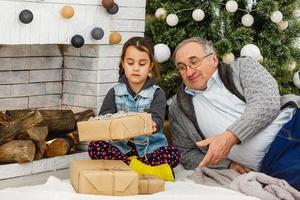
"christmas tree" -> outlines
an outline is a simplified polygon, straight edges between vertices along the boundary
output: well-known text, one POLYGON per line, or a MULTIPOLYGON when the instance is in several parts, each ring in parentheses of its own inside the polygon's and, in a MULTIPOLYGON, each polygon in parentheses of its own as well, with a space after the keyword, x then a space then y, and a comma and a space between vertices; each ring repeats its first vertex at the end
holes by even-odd
MULTIPOLYGON (((162 43, 168 46, 172 52, 178 43, 183 39, 195 36, 205 38, 211 40, 220 58, 224 61, 228 63, 232 62, 233 58, 237 58, 243 55, 251 56, 258 60, 275 78, 279 85, 280 93, 285 94, 289 93, 300 94, 299 72, 300 64, 300 43, 298 39, 300 36, 300 0, 294 0, 277 1, 269 0, 238 0, 234 1, 210 0, 188 0, 184 1, 164 0, 148 0, 147 5, 146 30, 145 35, 153 39, 156 44, 162 43)), ((176 89, 180 83, 180 78, 174 66, 173 60, 169 59, 168 61, 161 63, 161 78, 159 84, 166 92, 168 98, 176 93, 176 89)))

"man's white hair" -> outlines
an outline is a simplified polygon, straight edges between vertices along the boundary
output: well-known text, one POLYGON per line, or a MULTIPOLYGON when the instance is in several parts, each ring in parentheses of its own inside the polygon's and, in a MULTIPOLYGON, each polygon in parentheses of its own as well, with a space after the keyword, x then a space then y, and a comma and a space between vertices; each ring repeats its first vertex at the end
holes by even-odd
POLYGON ((215 52, 212 42, 208 40, 198 37, 192 37, 187 39, 186 39, 180 42, 176 47, 173 54, 173 60, 175 61, 176 54, 178 50, 184 46, 186 44, 193 42, 200 44, 204 50, 206 54, 211 53, 215 53, 215 52))

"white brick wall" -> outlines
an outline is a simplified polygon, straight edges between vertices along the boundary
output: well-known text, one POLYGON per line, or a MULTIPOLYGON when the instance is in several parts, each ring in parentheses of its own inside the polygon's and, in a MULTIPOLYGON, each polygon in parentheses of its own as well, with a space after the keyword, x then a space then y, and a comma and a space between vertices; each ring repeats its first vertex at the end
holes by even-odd
POLYGON ((29 99, 29 108, 44 108, 57 107, 59 106, 60 108, 61 100, 61 95, 44 95, 40 96, 30 96, 29 99))
POLYGON ((60 82, 47 82, 49 83, 45 83, 46 87, 46 94, 61 94, 62 92, 62 83, 60 82))
POLYGON ((93 95, 97 94, 97 84, 93 83, 86 83, 76 82, 66 81, 64 84, 63 88, 64 92, 72 94, 87 95, 93 95))
POLYGON ((1 110, 14 109, 23 109, 28 108, 29 97, 28 99, 28 97, 16 98, 12 97, 14 98, 0 98, 0 106, 1 110))
MULTIPOLYGON (((96 44, 90 43, 90 37, 87 44, 78 49, 68 45, 45 44, 41 45, 0 45, 0 110, 13 109, 40 108, 69 108, 75 111, 81 111, 88 108, 98 111, 108 90, 115 85, 118 79, 118 69, 122 47, 126 40, 133 36, 143 36, 145 25, 145 8, 146 0, 116 0, 120 8, 116 15, 111 15, 105 14, 109 19, 109 23, 105 25, 105 38, 96 44), (122 37, 120 44, 116 45, 108 45, 108 34, 113 31, 119 31, 122 37)), ((92 12, 94 5, 99 5, 99 0, 72 0, 73 3, 79 6, 87 3, 92 12)), ((20 40, 20 44, 28 43, 28 38, 18 36, 17 40, 20 40)), ((64 0, 52 0, 53 3, 60 3, 64 0)), ((32 36, 31 40, 39 40, 38 36, 32 36)), ((80 20, 74 25, 78 26, 82 23, 80 20)), ((58 33, 58 37, 63 37, 62 33, 58 33)), ((45 37, 41 34, 39 37, 45 37)))
POLYGON ((97 82, 100 83, 113 83, 118 81, 119 73, 118 75, 118 70, 102 70, 98 72, 98 78, 97 82))
POLYGON ((64 72, 64 80, 67 81, 72 81, 85 82, 96 83, 97 81, 97 71, 78 70, 76 70, 78 69, 65 69, 64 72))
MULTIPOLYGON (((92 57, 103 58, 115 58, 120 56, 121 55, 122 47, 123 47, 121 43, 120 45, 102 45, 98 46, 94 45, 84 46, 80 49, 80 56, 92 57)), ((141 35, 143 35, 142 32, 141 35)))
POLYGON ((4 46, 0 46, 0 57, 19 57, 30 56, 30 46, 28 45, 18 45, 18 48, 15 47, 17 46, 11 45, 2 45, 4 46))
POLYGON ((10 97, 11 95, 11 87, 13 86, 9 85, 0 85, 0 98, 10 97))
POLYGON ((56 70, 31 70, 30 73, 30 82, 42 82, 47 81, 45 82, 56 81, 62 81, 62 70, 58 69, 60 70, 54 69, 56 70))
POLYGON ((0 110, 13 109, 41 108, 54 108, 61 107, 62 85, 63 57, 60 48, 56 45, 10 45, 12 46, 3 45, 0 49, 0 110))
POLYGON ((0 84, 16 84, 25 83, 25 84, 29 82, 29 71, 3 71, 5 72, 1 72, 0 80, 0 84))
POLYGON ((46 93, 46 85, 44 83, 41 83, 37 84, 28 84, 12 85, 11 88, 11 96, 17 96, 15 97, 22 96, 28 96, 41 95, 45 95, 46 93))

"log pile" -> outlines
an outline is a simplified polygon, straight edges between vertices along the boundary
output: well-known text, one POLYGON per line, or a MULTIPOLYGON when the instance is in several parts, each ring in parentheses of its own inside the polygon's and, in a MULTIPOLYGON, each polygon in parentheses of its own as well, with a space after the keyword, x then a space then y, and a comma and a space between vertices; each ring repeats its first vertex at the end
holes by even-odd
POLYGON ((93 110, 88 110, 78 113, 73 114, 72 110, 8 110, 4 113, 0 111, 0 164, 11 163, 15 162, 22 163, 29 162, 47 157, 63 156, 69 153, 76 152, 76 146, 79 142, 76 124, 79 121, 85 121, 94 116, 93 110))

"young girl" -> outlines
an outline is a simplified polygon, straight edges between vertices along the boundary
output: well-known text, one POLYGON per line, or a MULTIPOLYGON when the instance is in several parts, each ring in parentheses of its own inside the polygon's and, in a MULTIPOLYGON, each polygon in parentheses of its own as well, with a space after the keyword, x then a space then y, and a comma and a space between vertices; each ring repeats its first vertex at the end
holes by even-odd
POLYGON ((104 115, 110 113, 115 113, 119 111, 132 112, 150 112, 152 116, 154 133, 150 136, 139 136, 130 140, 114 141, 92 141, 89 145, 88 152, 91 159, 122 160, 131 168, 138 173, 143 174, 153 174, 158 176, 165 180, 175 180, 171 169, 178 165, 179 161, 179 151, 172 146, 169 146, 162 130, 166 104, 166 99, 164 91, 159 86, 155 85, 153 80, 148 76, 151 71, 155 69, 158 65, 154 58, 154 47, 152 43, 149 39, 142 37, 133 37, 124 44, 121 56, 121 61, 119 67, 119 83, 114 87, 109 90, 103 102, 99 115, 104 115))

